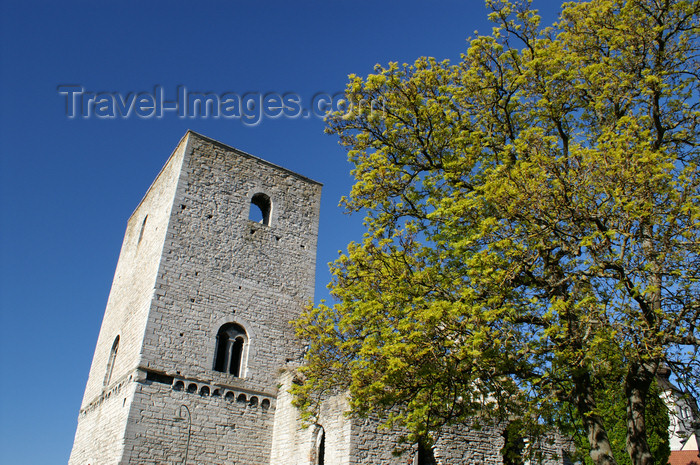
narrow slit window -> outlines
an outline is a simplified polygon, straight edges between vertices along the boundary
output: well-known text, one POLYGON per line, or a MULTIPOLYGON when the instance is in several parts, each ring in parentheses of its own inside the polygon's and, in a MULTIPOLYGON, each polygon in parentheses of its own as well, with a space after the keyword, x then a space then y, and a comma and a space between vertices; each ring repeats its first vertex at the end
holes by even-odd
POLYGON ((140 244, 141 241, 143 237, 148 217, 148 215, 146 215, 143 220, 141 226, 138 238, 137 245, 140 244))
POLYGON ((228 323, 220 328, 217 335, 214 370, 231 374, 237 377, 243 377, 244 374, 245 354, 247 343, 247 336, 243 327, 234 323, 228 323))
POLYGON ((319 426, 316 436, 314 455, 315 454, 314 465, 325 465, 325 432, 322 426, 319 426))
POLYGON ((111 349, 107 365, 106 370, 103 386, 107 387, 110 383, 118 350, 120 337, 116 336, 111 349))
POLYGON ((268 195, 261 193, 256 193, 251 200, 249 219, 269 227, 270 221, 271 207, 271 201, 268 195))

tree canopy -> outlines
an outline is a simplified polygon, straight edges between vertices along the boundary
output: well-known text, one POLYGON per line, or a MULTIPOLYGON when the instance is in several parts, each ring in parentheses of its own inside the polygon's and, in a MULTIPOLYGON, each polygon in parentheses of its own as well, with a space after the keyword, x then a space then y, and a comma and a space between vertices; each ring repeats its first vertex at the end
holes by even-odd
POLYGON ((564 3, 557 22, 545 28, 529 2, 487 0, 495 26, 491 34, 475 37, 458 63, 419 57, 413 64, 378 66, 366 79, 352 74, 346 92, 349 110, 328 115, 328 132, 338 135, 353 164, 354 186, 342 203, 349 212, 363 213, 367 232, 331 265, 333 302, 310 307, 297 323, 298 335, 308 341, 303 384, 295 387, 298 402, 310 416, 325 393, 348 389, 353 415, 378 415, 388 424, 410 430, 407 441, 430 444, 445 425, 518 419, 527 435, 561 420, 580 422, 589 442, 591 460, 597 465, 617 463, 600 406, 609 398, 620 398, 625 406, 626 449, 633 465, 655 463, 647 440, 646 409, 657 368, 667 364, 697 395, 700 304, 700 189, 698 135, 699 105, 699 2, 682 0, 598 0, 564 3))

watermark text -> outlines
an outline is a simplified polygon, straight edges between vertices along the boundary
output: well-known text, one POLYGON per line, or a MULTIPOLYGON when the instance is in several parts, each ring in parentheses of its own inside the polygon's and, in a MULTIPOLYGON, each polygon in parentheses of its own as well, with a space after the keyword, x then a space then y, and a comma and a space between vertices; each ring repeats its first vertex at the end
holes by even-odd
POLYGON ((323 118, 329 113, 346 114, 364 112, 383 113, 384 109, 383 101, 365 101, 351 102, 345 96, 344 92, 319 92, 307 99, 294 92, 248 92, 244 93, 228 92, 210 92, 192 91, 181 85, 168 93, 163 86, 155 85, 152 90, 136 92, 97 92, 88 90, 83 85, 63 84, 57 87, 58 94, 65 98, 65 115, 71 119, 77 118, 118 119, 136 118, 147 119, 174 116, 182 119, 209 118, 236 119, 249 126, 259 125, 264 119, 291 118, 323 118))

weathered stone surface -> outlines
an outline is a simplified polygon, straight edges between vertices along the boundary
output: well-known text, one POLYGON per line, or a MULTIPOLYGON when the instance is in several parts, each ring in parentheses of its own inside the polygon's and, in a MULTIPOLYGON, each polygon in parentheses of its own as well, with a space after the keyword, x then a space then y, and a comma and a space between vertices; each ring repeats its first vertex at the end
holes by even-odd
POLYGON ((318 183, 189 131, 181 142, 129 220, 87 384, 70 464, 158 463, 180 462, 184 458, 183 423, 174 419, 181 404, 190 408, 192 425, 188 455, 197 463, 266 463, 269 459, 279 368, 289 361, 299 359, 302 349, 289 323, 297 316, 303 305, 313 299, 316 245, 321 187, 318 183), (218 329, 226 323, 237 323, 247 330, 242 377, 213 370, 218 329), (252 196, 257 193, 264 193, 271 199, 269 226, 249 221, 252 196), (119 345, 111 378, 104 384, 111 347, 118 335, 119 345), (184 389, 174 390, 180 380, 184 389), (186 390, 195 385, 196 393, 186 390), (236 401, 243 394, 247 401, 236 401))

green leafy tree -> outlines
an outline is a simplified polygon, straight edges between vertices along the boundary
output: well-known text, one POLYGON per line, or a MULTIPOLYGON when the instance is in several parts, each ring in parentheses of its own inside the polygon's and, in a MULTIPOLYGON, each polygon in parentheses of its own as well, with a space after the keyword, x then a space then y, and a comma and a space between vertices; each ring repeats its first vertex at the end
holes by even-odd
POLYGON ((351 243, 332 265, 331 292, 337 302, 310 307, 297 323, 298 335, 309 342, 303 383, 294 388, 298 404, 311 416, 325 394, 342 389, 349 390, 352 414, 380 416, 388 425, 407 429, 406 441, 428 447, 445 425, 519 420, 525 435, 534 435, 566 414, 584 430, 593 464, 614 464, 620 453, 613 448, 603 409, 608 394, 624 400, 625 448, 633 465, 654 464, 648 440, 647 404, 657 368, 665 363, 697 390, 700 305, 700 221, 698 41, 700 2, 680 0, 597 0, 564 4, 557 23, 545 29, 529 3, 489 0, 495 26, 491 35, 474 38, 458 64, 422 57, 411 65, 388 64, 365 78, 352 75, 347 88, 348 111, 329 115, 328 128, 347 147, 356 183, 343 203, 349 212, 362 212, 367 232, 361 241, 351 243))

